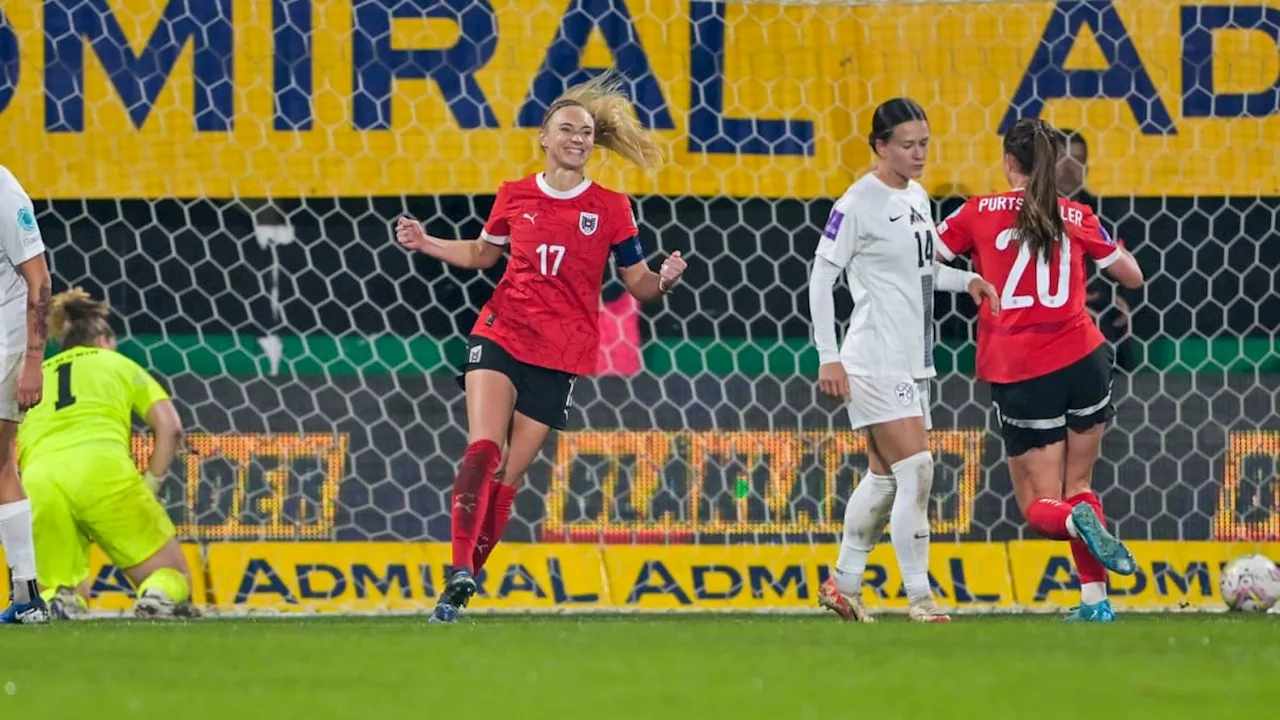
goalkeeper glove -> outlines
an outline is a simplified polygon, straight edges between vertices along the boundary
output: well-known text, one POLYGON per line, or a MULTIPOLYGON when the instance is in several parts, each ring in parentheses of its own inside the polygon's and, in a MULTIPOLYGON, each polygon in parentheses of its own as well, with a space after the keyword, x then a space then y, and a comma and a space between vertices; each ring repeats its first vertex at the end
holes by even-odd
POLYGON ((143 479, 144 483, 152 494, 156 494, 158 491, 163 481, 163 476, 159 476, 152 474, 149 470, 143 473, 143 479))

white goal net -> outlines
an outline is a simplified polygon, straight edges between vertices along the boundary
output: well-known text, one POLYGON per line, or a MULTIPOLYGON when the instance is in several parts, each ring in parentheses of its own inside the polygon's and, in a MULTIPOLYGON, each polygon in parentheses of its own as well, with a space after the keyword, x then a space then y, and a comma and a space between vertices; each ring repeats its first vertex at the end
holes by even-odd
MULTIPOLYGON (((644 245, 652 260, 678 249, 691 259, 686 281, 662 303, 637 309, 611 274, 605 279, 601 375, 578 382, 570 430, 553 439, 521 488, 507 533, 488 569, 475 609, 811 609, 836 547, 845 498, 866 468, 865 447, 838 408, 816 395, 805 287, 811 255, 832 200, 872 162, 866 138, 875 105, 900 94, 922 103, 934 137, 924 181, 941 217, 967 195, 1001 189, 1000 132, 1018 118, 1037 115, 1074 132, 1079 194, 1136 253, 1149 282, 1131 295, 1097 282, 1089 301, 1122 360, 1115 386, 1119 412, 1094 479, 1112 525, 1135 546, 1143 570, 1114 584, 1117 602, 1131 608, 1214 606, 1220 561, 1244 549, 1280 556, 1278 327, 1280 323, 1280 2, 1256 0, 1173 5, 1163 0, 1028 2, 706 2, 690 0, 10 0, 0 11, 0 133, 7 165, 34 196, 58 291, 77 284, 111 301, 125 352, 155 372, 173 392, 189 432, 192 454, 174 469, 160 494, 188 546, 204 599, 216 610, 429 610, 448 565, 449 487, 466 438, 464 401, 454 380, 467 332, 500 272, 458 272, 395 247, 389 225, 406 213, 440 236, 475 237, 500 183, 541 167, 535 128, 547 104, 568 85, 613 65, 627 76, 636 113, 666 146, 668 164, 651 177, 598 153, 593 178, 634 195, 644 245)), ((975 609, 1047 608, 1076 602, 1069 552, 1024 530, 988 411, 987 389, 972 380, 974 310, 968 299, 938 294, 933 571, 943 604, 975 609)), ((890 550, 873 554, 867 601, 888 609, 905 604, 890 550)), ((97 607, 126 607, 127 584, 96 556, 97 607)))

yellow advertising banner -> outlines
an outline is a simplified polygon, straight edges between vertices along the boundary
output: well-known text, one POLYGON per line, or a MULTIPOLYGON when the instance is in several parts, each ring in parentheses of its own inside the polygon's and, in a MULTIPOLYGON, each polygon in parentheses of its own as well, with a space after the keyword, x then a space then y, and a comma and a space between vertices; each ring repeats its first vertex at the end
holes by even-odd
MULTIPOLYGON (((1127 541, 1138 563, 1138 572, 1128 577, 1111 574, 1109 596, 1116 610, 1135 609, 1153 610, 1183 608, 1224 609, 1219 590, 1222 566, 1232 558, 1240 555, 1260 553, 1272 558, 1280 558, 1280 543, 1241 543, 1150 541, 1127 541)), ((1069 545, 1063 542, 1027 541, 1008 543, 1009 560, 1013 575, 1014 592, 1019 604, 1028 608, 1073 606, 1079 603, 1079 585, 1074 573, 1069 545)))
POLYGON ((7 165, 36 197, 273 197, 484 193, 541 165, 536 129, 547 106, 566 86, 611 65, 626 74, 635 113, 666 149, 667 166, 652 176, 607 159, 591 171, 600 182, 635 193, 789 197, 837 196, 872 159, 865 140, 876 104, 895 95, 913 96, 927 109, 935 138, 925 185, 933 192, 975 193, 1001 189, 1000 137, 1018 117, 1037 116, 1080 130, 1091 143, 1090 187, 1098 195, 1280 194, 1279 3, 1171 5, 1163 0, 1108 0, 1008 3, 725 3, 696 0, 305 0, 10 0, 0 12, 0 133, 7 165))
MULTIPOLYGON (((563 612, 597 611, 644 612, 686 611, 763 612, 817 611, 817 591, 829 576, 839 549, 836 545, 614 545, 511 543, 499 545, 478 580, 480 590, 469 606, 470 611, 563 612)), ((428 612, 434 605, 450 570, 450 545, 443 543, 305 542, 216 542, 205 545, 183 544, 194 577, 193 598, 218 613, 309 612, 329 613, 428 612)), ((1079 603, 1079 587, 1067 542, 1015 541, 1007 543, 934 543, 931 549, 930 581, 939 604, 962 613, 1007 610, 1062 610, 1079 603)), ((1280 559, 1280 543, 1185 541, 1133 541, 1128 543, 1139 563, 1139 571, 1129 578, 1111 574, 1109 596, 1117 611, 1223 610, 1219 589, 1222 567, 1234 557, 1257 553, 1280 559)), ((864 578, 863 598, 871 610, 904 610, 908 604, 892 547, 882 543, 871 554, 864 578)), ((128 579, 94 548, 91 579, 93 611, 128 611, 134 598, 128 579)))
MULTIPOLYGON (((106 612, 123 612, 131 610, 136 597, 135 588, 122 570, 114 566, 99 547, 93 545, 90 552, 90 605, 92 610, 106 612)), ((206 587, 200 545, 193 543, 183 543, 181 547, 191 573, 193 603, 201 606, 205 605, 206 587)), ((7 588, 8 577, 3 549, 0 549, 0 576, 4 577, 7 588)))
MULTIPOLYGON (((817 594, 837 556, 839 547, 810 545, 732 546, 640 546, 608 546, 604 552, 613 607, 625 610, 761 610, 817 608, 817 594)), ((941 604, 964 609, 984 609, 1012 606, 1013 596, 1003 544, 937 544, 933 546, 930 559, 930 581, 941 604)), ((864 578, 863 597, 869 608, 906 608, 907 600, 891 546, 880 545, 872 552, 864 578)))
MULTIPOLYGON (((334 612, 421 611, 432 608, 446 579, 451 550, 448 544, 374 542, 360 543, 228 543, 215 543, 208 546, 208 570, 213 590, 213 606, 220 611, 334 612)), ((591 609, 607 604, 600 550, 592 546, 570 545, 506 544, 498 546, 479 580, 480 589, 472 603, 494 610, 554 610, 591 609)))

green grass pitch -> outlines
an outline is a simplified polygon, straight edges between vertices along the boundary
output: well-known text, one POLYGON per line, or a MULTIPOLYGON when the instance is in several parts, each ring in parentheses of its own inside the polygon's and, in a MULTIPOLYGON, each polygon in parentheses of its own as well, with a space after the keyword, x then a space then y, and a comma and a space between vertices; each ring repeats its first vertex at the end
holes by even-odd
POLYGON ((541 719, 824 718, 1124 719, 1219 718, 1238 713, 1271 718, 1280 706, 1280 617, 1226 615, 1126 616, 1113 625, 1069 625, 1049 616, 962 617, 949 626, 923 626, 888 617, 873 625, 843 625, 830 617, 700 616, 558 617, 473 616, 454 626, 429 626, 421 617, 203 620, 191 623, 86 622, 0 629, 0 717, 151 718, 155 720, 281 718, 363 720, 446 717, 541 719))

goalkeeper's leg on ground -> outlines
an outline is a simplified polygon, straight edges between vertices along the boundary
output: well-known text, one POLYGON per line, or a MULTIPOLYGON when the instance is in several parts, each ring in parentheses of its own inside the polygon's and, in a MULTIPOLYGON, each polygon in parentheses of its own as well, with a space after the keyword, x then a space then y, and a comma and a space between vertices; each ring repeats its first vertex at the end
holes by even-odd
POLYGON ((78 525, 70 502, 52 472, 43 472, 37 468, 23 473, 23 483, 32 507, 32 523, 37 565, 37 578, 42 597, 48 605, 50 613, 55 619, 73 619, 88 614, 88 581, 90 577, 90 554, 91 542, 78 525))
POLYGON ((134 611, 140 618, 192 616, 190 571, 166 512, 133 467, 118 466, 90 468, 81 463, 47 470, 40 469, 24 478, 32 495, 37 556, 46 560, 39 577, 40 585, 62 601, 63 616, 75 616, 64 610, 80 604, 73 598, 74 590, 89 577, 89 544, 97 543, 116 567, 123 571, 138 591, 134 611))

